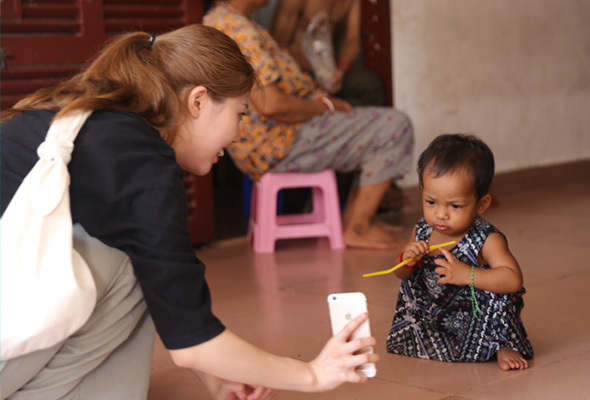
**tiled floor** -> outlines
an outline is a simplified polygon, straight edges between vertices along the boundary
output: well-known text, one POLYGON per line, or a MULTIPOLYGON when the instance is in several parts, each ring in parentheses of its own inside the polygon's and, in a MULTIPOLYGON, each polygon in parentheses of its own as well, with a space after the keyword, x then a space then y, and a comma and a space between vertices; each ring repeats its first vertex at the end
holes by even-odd
MULTIPOLYGON (((372 333, 381 340, 377 351, 381 356, 377 377, 363 385, 346 384, 331 393, 307 394, 278 391, 276 399, 417 399, 590 399, 590 311, 590 272, 586 249, 590 240, 590 180, 499 196, 501 201, 484 215, 507 235, 512 250, 522 266, 527 290, 523 319, 536 353, 528 370, 504 372, 493 362, 478 364, 450 364, 391 355, 384 350, 384 343, 393 315, 399 282, 393 275, 362 279, 362 273, 388 268, 398 252, 352 250, 330 251, 325 240, 308 239, 279 242, 276 253, 269 255, 253 254, 244 236, 219 242, 197 253, 208 265, 207 278, 212 289, 214 311, 231 330, 268 351, 305 360, 313 359, 330 334, 326 296, 331 292, 363 291, 368 298, 372 333)), ((149 400, 209 399, 205 389, 191 372, 175 368, 158 340, 155 350, 149 400)), ((405 208, 403 215, 389 216, 389 220, 404 223, 408 232, 419 215, 419 208, 415 205, 405 208)))

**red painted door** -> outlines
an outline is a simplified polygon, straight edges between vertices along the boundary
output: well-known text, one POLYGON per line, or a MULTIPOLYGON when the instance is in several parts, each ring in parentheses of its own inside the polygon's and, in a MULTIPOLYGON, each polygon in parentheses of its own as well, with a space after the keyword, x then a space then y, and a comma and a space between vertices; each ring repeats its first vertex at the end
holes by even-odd
POLYGON ((386 104, 393 107, 393 100, 392 56, 390 19, 390 0, 361 0, 362 14, 362 43, 364 67, 377 73, 382 80, 385 87, 386 99, 386 104))
MULTIPOLYGON (((100 1, 78 0, 1 0, 1 10, 1 46, 2 66, 0 76, 1 108, 6 109, 25 96, 40 88, 51 86, 79 71, 107 40, 120 33, 135 30, 157 34, 202 20, 202 2, 193 0, 106 0, 100 1)), ((213 196, 211 176, 199 177, 185 174, 185 182, 189 204, 189 227, 193 243, 206 242, 214 238, 213 196)))

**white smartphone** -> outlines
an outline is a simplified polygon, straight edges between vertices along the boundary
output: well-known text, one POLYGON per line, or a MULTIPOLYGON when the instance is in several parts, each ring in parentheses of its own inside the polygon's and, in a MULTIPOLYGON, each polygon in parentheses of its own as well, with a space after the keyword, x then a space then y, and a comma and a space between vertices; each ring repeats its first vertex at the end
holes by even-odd
MULTIPOLYGON (((365 295, 360 292, 351 292, 349 293, 338 293, 330 294, 327 299, 329 307, 333 335, 339 333, 345 325, 357 316, 367 311, 367 304, 365 295)), ((366 319, 353 333, 351 338, 364 337, 371 337, 369 319, 366 319)), ((357 367, 357 372, 371 378, 376 375, 376 365, 373 363, 368 363, 357 367)), ((360 353, 373 353, 373 347, 368 347, 361 350, 360 353)))

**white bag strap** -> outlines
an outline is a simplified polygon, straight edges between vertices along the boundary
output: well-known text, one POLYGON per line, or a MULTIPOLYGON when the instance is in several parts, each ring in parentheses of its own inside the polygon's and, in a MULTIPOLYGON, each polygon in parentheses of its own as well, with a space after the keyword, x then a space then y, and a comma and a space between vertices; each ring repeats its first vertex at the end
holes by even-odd
POLYGON ((69 189, 70 177, 67 167, 74 147, 73 143, 79 131, 92 111, 78 111, 54 121, 50 127, 45 140, 36 150, 40 158, 19 187, 1 219, 0 302, 0 359, 5 360, 37 350, 50 347, 66 338, 83 325, 93 311, 96 300, 96 288, 88 266, 82 258, 73 248, 73 229, 70 206, 69 189))
POLYGON ((67 170, 67 165, 70 161, 74 146, 74 141, 83 125, 92 112, 88 111, 80 111, 54 121, 51 125, 45 139, 37 149, 37 153, 40 158, 32 171, 34 175, 33 179, 38 182, 34 188, 35 197, 32 199, 35 211, 43 215, 47 215, 53 211, 69 188, 69 174, 67 170))

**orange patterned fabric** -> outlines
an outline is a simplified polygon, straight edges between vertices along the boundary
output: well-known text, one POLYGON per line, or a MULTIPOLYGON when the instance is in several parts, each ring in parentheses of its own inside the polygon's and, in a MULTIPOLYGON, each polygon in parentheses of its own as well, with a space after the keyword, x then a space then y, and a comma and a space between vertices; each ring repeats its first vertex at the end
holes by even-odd
MULTIPOLYGON (((282 50, 266 29, 240 13, 224 2, 218 2, 203 19, 204 24, 214 27, 226 33, 235 40, 253 65, 263 86, 276 84, 280 91, 304 98, 315 98, 325 95, 317 86, 312 78, 302 71, 294 59, 286 52, 282 50)), ((240 170, 256 180, 285 157, 289 152, 302 124, 287 124, 263 117, 251 109, 249 117, 244 118, 240 127, 241 139, 229 148, 230 153, 236 164, 240 170)))

